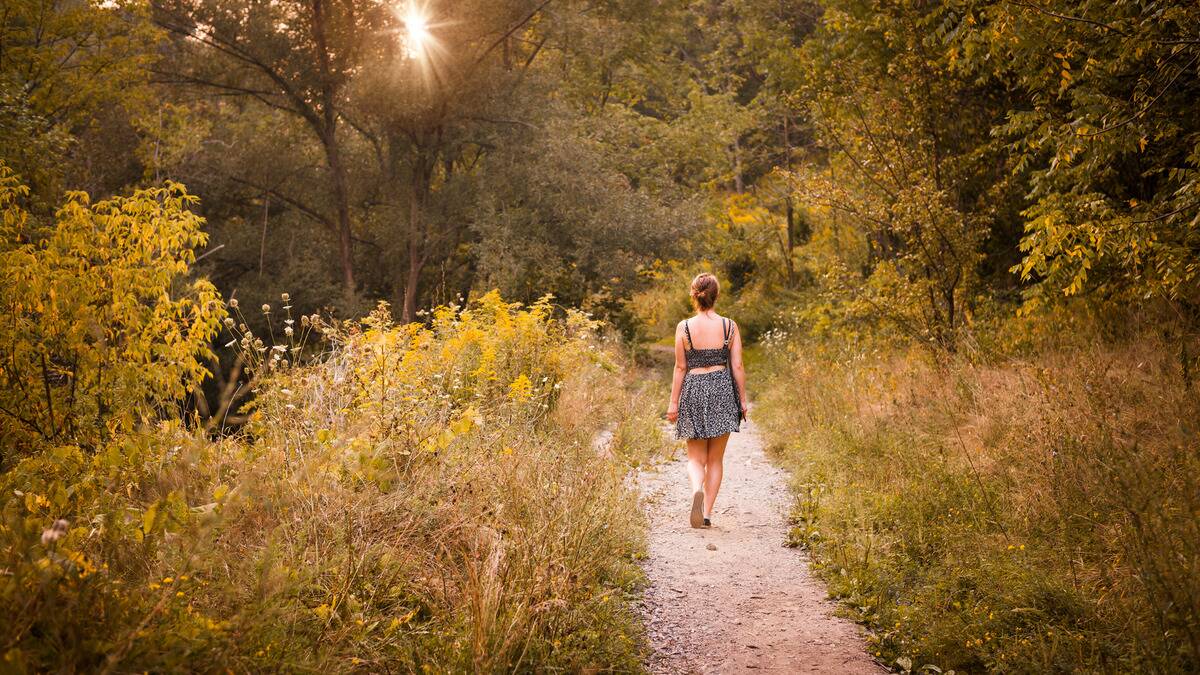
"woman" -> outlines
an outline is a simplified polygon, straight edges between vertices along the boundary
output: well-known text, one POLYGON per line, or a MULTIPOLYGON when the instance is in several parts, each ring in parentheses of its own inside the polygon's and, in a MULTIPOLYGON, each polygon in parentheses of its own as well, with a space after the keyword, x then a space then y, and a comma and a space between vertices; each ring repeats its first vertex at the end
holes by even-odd
POLYGON ((749 410, 749 403, 746 395, 741 338, 735 322, 717 314, 714 307, 719 291, 718 280, 711 273, 701 273, 691 283, 691 297, 697 315, 678 323, 675 339, 675 365, 668 419, 676 425, 676 439, 687 439, 689 476, 693 493, 690 522, 694 528, 711 526, 712 509, 723 477, 723 455, 731 432, 738 431, 749 410))

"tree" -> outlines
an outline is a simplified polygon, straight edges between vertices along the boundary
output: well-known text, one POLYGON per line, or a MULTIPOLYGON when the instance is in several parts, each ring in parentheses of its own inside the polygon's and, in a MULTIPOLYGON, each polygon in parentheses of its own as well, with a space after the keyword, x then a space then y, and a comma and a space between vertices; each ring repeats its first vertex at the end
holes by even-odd
POLYGON ((385 236, 399 243, 404 263, 396 285, 402 288, 402 319, 415 320, 423 273, 433 261, 449 257, 466 242, 468 218, 455 204, 438 199, 445 189, 458 201, 470 196, 452 190, 457 181, 469 180, 487 152, 513 139, 499 136, 532 124, 520 115, 533 107, 519 98, 530 91, 528 72, 550 36, 531 27, 549 3, 545 0, 513 0, 506 2, 465 2, 427 7, 428 15, 410 14, 365 42, 370 60, 354 88, 353 127, 370 142, 377 164, 377 185, 371 202, 383 207, 392 225, 385 236))
POLYGON ((30 215, 16 203, 28 192, 9 168, 0 163, 0 341, 0 436, 4 449, 21 454, 49 443, 95 446, 116 431, 131 429, 143 419, 159 413, 160 407, 185 397, 208 376, 205 361, 225 310, 214 287, 207 280, 185 281, 196 248, 206 241, 201 219, 188 209, 196 201, 178 183, 137 191, 130 196, 92 203, 86 194, 71 192, 57 214, 55 227, 42 243, 29 241, 30 215))
POLYGON ((247 96, 267 107, 299 118, 320 145, 328 175, 325 185, 330 197, 333 215, 313 213, 328 226, 336 241, 344 293, 349 300, 357 291, 353 245, 354 241, 350 191, 342 130, 347 83, 359 65, 360 45, 363 36, 381 27, 385 10, 376 2, 333 3, 328 0, 291 0, 283 2, 256 0, 233 4, 207 0, 166 0, 155 3, 155 21, 176 37, 176 45, 183 53, 162 74, 166 82, 208 89, 224 95, 247 96))
POLYGON ((986 81, 1000 82, 1019 91, 1022 100, 995 129, 1018 159, 1017 168, 1029 174, 1029 205, 1021 248, 1026 256, 1014 269, 1033 284, 1030 300, 1089 292, 1132 300, 1159 297, 1194 307, 1200 300, 1197 258, 1200 253, 1200 120, 1195 111, 1200 95, 1200 10, 1194 2, 1136 3, 1083 3, 1054 0, 1036 2, 963 2, 945 16, 953 29, 949 47, 957 72, 986 81))
MULTIPOLYGON (((78 170, 113 150, 100 144, 79 143, 79 139, 112 115, 137 118, 149 101, 146 68, 153 61, 158 35, 147 19, 145 4, 135 0, 100 3, 63 0, 10 0, 0 6, 0 155, 11 169, 21 174, 29 187, 35 217, 49 216, 66 182, 77 188, 78 170)), ((102 188, 116 189, 131 175, 107 176, 102 188)))
POLYGON ((613 168, 618 162, 612 149, 587 134, 591 118, 565 119, 548 126, 545 133, 525 133, 528 142, 512 145, 486 158, 475 230, 481 280, 486 287, 496 286, 508 297, 531 302, 547 292, 568 306, 576 306, 619 321, 626 318, 625 300, 647 282, 641 274, 679 247, 697 228, 700 218, 694 202, 667 203, 635 189, 627 178, 613 168))

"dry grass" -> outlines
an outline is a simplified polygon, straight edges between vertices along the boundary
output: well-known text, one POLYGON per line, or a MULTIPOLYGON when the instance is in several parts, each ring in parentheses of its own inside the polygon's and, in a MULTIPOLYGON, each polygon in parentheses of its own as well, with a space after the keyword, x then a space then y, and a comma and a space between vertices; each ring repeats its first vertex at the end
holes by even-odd
POLYGON ((187 670, 370 672, 626 671, 639 669, 641 638, 629 601, 641 578, 633 559, 643 550, 642 519, 623 479, 632 465, 662 447, 654 418, 634 415, 607 455, 592 446, 596 432, 632 411, 648 409, 583 316, 552 320, 548 306, 517 308, 490 296, 464 314, 442 310, 429 330, 391 325, 383 314, 330 332, 333 349, 319 365, 277 369, 262 381, 246 432, 213 442, 173 422, 122 440, 93 457, 68 447, 24 462, 3 478, 5 502, 0 611, 11 618, 0 631, 6 670, 187 670), (70 521, 63 537, 43 543, 41 533, 58 517, 70 521))
POLYGON ((963 357, 939 366, 920 353, 891 352, 842 360, 816 356, 798 346, 776 347, 763 369, 774 373, 759 408, 774 449, 793 468, 797 491, 794 543, 811 548, 822 575, 857 616, 875 628, 874 647, 883 656, 971 672, 1107 671, 1193 672, 1200 664, 1200 451, 1195 429, 1200 403, 1184 384, 1175 347, 1145 337, 1118 346, 1092 343, 982 364, 963 357))

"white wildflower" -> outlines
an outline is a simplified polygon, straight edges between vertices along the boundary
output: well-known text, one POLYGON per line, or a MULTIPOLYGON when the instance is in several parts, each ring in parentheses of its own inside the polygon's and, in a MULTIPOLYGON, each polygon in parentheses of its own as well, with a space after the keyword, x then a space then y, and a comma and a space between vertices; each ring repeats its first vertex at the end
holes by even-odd
POLYGON ((67 533, 69 526, 69 522, 64 519, 58 519, 53 523, 51 527, 43 531, 41 537, 41 541, 44 547, 56 541, 67 533))

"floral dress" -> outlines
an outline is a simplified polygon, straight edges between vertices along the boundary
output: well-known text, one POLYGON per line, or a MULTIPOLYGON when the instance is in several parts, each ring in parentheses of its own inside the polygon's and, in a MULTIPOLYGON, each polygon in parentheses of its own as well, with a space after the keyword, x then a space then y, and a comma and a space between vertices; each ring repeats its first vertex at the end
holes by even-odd
POLYGON ((686 320, 684 324, 687 345, 684 353, 687 371, 681 387, 676 428, 676 439, 712 438, 739 431, 742 416, 740 399, 730 368, 730 342, 734 328, 729 319, 723 319, 723 344, 720 348, 694 349, 686 320), (721 370, 697 374, 690 372, 694 369, 719 365, 727 366, 721 370))

